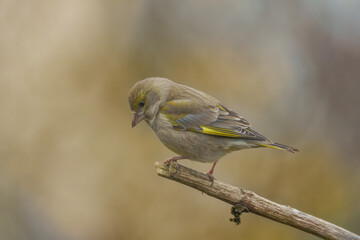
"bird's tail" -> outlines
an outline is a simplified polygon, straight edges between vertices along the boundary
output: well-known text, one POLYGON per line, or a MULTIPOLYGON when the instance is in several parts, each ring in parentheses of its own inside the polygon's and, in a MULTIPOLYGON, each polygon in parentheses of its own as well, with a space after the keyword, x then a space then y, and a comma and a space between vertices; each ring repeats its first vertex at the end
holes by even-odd
POLYGON ((299 152, 299 150, 295 148, 288 146, 278 143, 272 142, 274 143, 260 144, 262 143, 257 144, 264 147, 267 147, 275 149, 285 150, 292 153, 299 152))

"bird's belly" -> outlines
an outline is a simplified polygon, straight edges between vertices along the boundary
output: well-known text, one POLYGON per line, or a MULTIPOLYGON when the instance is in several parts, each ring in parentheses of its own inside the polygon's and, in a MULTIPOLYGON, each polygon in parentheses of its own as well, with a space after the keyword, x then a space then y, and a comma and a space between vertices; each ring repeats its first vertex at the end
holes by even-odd
POLYGON ((174 152, 187 158, 191 160, 202 162, 214 162, 225 155, 230 152, 225 144, 221 142, 219 138, 202 134, 192 132, 188 131, 179 131, 172 129, 165 130, 161 130, 157 131, 157 135, 164 145, 174 152))

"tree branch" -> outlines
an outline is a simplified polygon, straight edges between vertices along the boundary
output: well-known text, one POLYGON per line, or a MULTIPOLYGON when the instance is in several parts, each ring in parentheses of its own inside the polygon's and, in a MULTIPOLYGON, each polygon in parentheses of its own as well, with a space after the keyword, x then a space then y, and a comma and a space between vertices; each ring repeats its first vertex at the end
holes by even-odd
POLYGON ((215 180, 212 185, 207 175, 180 165, 178 165, 177 171, 174 164, 164 165, 157 162, 155 164, 157 173, 158 175, 181 183, 196 189, 208 195, 216 198, 235 206, 235 208, 240 209, 239 213, 247 211, 299 229, 325 239, 331 239, 360 240, 359 236, 347 230, 323 220, 290 207, 273 202, 250 191, 215 180))

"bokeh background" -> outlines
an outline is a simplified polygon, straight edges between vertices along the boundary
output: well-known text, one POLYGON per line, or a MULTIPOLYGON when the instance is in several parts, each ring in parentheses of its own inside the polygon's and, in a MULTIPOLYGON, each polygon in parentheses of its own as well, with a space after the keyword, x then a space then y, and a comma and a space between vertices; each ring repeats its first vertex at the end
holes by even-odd
MULTIPOLYGON (((159 177, 155 173, 154 162, 164 160, 174 155, 162 145, 150 128, 144 122, 131 130, 131 114, 127 100, 127 92, 136 81, 152 76, 161 76, 202 90, 214 96, 249 120, 255 129, 274 140, 299 148, 301 152, 294 155, 270 149, 261 149, 236 152, 223 158, 215 170, 215 178, 251 190, 267 198, 312 214, 360 234, 360 150, 359 146, 360 132, 360 1, 288 1, 284 0, 264 1, 245 0, 205 1, 148 0, 144 1, 57 0, 51 1, 40 0, 26 1, 0 0, 0 239, 61 239, 67 240, 131 239, 317 239, 308 234, 251 214, 245 214, 239 227, 229 222, 231 206, 182 185, 159 177)), ((182 164, 204 172, 210 169, 211 165, 182 160, 182 164)))

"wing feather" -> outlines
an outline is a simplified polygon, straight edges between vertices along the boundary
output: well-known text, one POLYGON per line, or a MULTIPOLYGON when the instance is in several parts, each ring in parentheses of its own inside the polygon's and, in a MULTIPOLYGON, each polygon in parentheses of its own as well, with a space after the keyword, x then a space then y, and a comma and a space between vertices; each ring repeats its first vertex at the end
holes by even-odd
POLYGON ((180 130, 184 130, 221 137, 244 139, 258 141, 263 141, 268 139, 250 128, 250 125, 248 121, 233 111, 220 104, 214 104, 204 105, 191 100, 173 100, 168 102, 165 106, 161 108, 160 112, 166 116, 175 129, 180 130))

